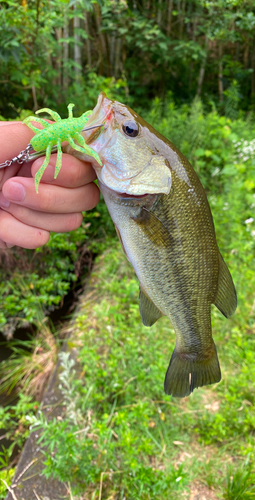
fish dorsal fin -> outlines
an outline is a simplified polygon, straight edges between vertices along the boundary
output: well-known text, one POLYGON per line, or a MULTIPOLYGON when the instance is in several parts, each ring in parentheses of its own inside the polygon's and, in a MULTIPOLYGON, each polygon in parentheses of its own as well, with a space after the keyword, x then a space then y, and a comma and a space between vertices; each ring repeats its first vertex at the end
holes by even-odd
POLYGON ((139 310, 142 321, 145 326, 151 326, 163 315, 147 295, 145 294, 140 285, 139 304, 139 310))
POLYGON ((146 208, 143 206, 139 215, 140 216, 132 217, 132 218, 143 230, 146 235, 150 240, 153 243, 157 246, 168 248, 173 244, 171 236, 167 228, 161 220, 146 208))
POLYGON ((237 304, 237 297, 235 287, 230 273, 227 266, 220 253, 219 254, 219 270, 218 287, 216 297, 214 303, 223 315, 227 318, 232 315, 235 311, 237 304))

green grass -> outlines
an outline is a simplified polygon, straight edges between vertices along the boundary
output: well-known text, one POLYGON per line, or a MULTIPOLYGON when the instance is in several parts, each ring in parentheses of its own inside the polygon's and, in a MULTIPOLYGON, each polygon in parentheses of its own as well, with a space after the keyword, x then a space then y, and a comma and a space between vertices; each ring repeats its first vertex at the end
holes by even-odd
POLYGON ((189 498, 189 492, 196 483, 203 485, 203 491, 230 500, 253 499, 253 466, 255 415, 253 403, 253 386, 255 338, 248 331, 240 346, 237 325, 240 320, 240 312, 230 320, 225 320, 213 309, 213 329, 222 368, 222 380, 219 384, 195 390, 191 397, 180 400, 165 395, 163 389, 164 377, 175 342, 175 335, 167 318, 162 318, 151 328, 144 327, 141 322, 138 307, 138 283, 130 267, 117 244, 100 257, 90 280, 91 286, 84 298, 82 308, 75 322, 76 335, 69 343, 76 346, 79 353, 78 358, 82 368, 82 375, 76 377, 72 365, 68 366, 68 359, 62 360, 66 414, 64 420, 46 424, 41 416, 36 422, 43 427, 42 442, 49 446, 45 462, 45 475, 72 482, 74 494, 82 495, 86 492, 85 498, 97 498, 101 490, 101 499, 164 499, 189 498), (250 466, 244 463, 248 454, 250 466), (242 483, 243 490, 238 489, 238 481, 242 483), (247 496, 237 496, 239 490, 247 496), (240 477, 244 465, 244 476, 240 477))

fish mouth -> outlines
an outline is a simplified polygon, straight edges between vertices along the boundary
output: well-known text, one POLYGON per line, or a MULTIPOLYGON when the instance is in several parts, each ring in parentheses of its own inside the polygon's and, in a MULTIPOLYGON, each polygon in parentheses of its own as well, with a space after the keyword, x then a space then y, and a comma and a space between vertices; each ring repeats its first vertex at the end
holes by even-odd
POLYGON ((124 192, 120 192, 109 187, 99 179, 98 178, 98 182, 100 189, 102 188, 110 193, 114 194, 117 197, 124 199, 138 199, 138 200, 148 197, 156 196, 153 194, 147 193, 139 195, 140 194, 131 194, 124 192))
POLYGON ((116 191, 113 192, 117 194, 115 195, 117 195, 122 198, 131 198, 140 199, 145 197, 148 196, 149 193, 141 194, 143 195, 129 194, 124 192, 124 193, 116 191))
POLYGON ((101 92, 98 97, 97 103, 90 116, 86 124, 85 128, 82 132, 82 134, 87 144, 90 144, 105 126, 111 120, 112 112, 112 100, 108 99, 105 93, 101 92), (91 130, 85 130, 90 127, 94 128, 91 130))

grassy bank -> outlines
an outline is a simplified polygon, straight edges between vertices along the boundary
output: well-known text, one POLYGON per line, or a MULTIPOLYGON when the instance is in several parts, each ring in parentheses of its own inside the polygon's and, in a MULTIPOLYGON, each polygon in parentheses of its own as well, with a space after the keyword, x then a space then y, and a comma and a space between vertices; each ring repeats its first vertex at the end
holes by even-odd
POLYGON ((254 407, 254 360, 255 336, 240 308, 233 318, 226 320, 213 308, 213 330, 222 369, 222 380, 219 384, 197 390, 188 398, 180 400, 165 395, 163 391, 164 376, 175 342, 175 335, 167 318, 162 318, 150 329, 141 324, 138 308, 138 284, 132 269, 116 243, 116 247, 106 252, 99 258, 91 279, 92 288, 85 294, 83 304, 75 325, 75 336, 71 341, 78 351, 78 358, 82 368, 82 376, 77 377, 68 358, 62 358, 63 372, 62 382, 65 411, 63 420, 47 424, 39 418, 31 421, 44 427, 42 442, 48 445, 45 474, 70 483, 77 498, 124 499, 162 499, 191 498, 194 492, 211 499, 246 500, 255 498, 255 473, 253 469, 255 416, 254 407), (244 327, 240 333, 240 323, 244 327))

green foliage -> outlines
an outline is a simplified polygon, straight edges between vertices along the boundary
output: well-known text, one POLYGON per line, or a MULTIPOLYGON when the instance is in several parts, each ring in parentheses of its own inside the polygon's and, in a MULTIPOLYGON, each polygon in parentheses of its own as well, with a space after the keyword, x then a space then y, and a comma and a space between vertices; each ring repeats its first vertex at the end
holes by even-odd
POLYGON ((19 451, 21 449, 29 434, 29 424, 26 416, 33 416, 38 409, 38 404, 32 397, 21 393, 18 400, 15 405, 9 405, 5 407, 0 406, 0 426, 1 430, 5 431, 5 438, 13 442, 8 450, 3 448, 1 451, 0 468, 4 468, 9 465, 9 461, 11 457, 14 446, 18 447, 19 451))
MULTIPOLYGON (((73 367, 74 363, 67 353, 63 353, 61 359, 63 369, 60 386, 64 398, 65 418, 60 421, 54 420, 47 422, 43 416, 28 418, 32 425, 43 429, 39 442, 47 447, 44 473, 48 479, 52 476, 64 481, 71 481, 74 485, 74 490, 77 494, 93 483, 95 485, 94 494, 98 493, 101 479, 105 483, 104 490, 118 491, 130 498, 136 497, 141 499, 164 498, 167 493, 169 498, 174 498, 178 491, 181 491, 187 482, 187 475, 182 466, 174 468, 172 464, 165 464, 163 472, 160 466, 160 459, 156 456, 164 454, 162 438, 152 430, 156 423, 149 418, 153 416, 148 400, 125 406, 118 406, 123 396, 125 401, 125 387, 122 395, 118 401, 118 390, 113 402, 108 401, 103 402, 99 387, 91 385, 92 375, 88 374, 88 388, 84 387, 82 383, 77 380, 73 367), (151 466, 150 461, 154 457, 158 465, 151 466)), ((155 421, 162 422, 162 414, 155 414, 155 421)), ((82 354, 84 360, 88 353, 87 349, 82 354)), ((97 376, 100 384, 101 371, 97 376)))
POLYGON ((164 97, 170 89, 179 103, 191 102, 195 95, 202 95, 206 103, 213 101, 218 109, 227 113, 229 117, 234 118, 239 107, 247 111, 254 108, 254 40, 255 12, 253 0, 205 2, 201 0, 190 0, 186 2, 163 0, 152 0, 148 6, 145 2, 130 0, 89 0, 76 2, 65 0, 29 0, 4 0, 0 5, 0 84, 0 115, 14 119, 22 108, 35 110, 44 106, 52 108, 58 103, 59 111, 63 111, 65 101, 73 101, 74 95, 80 112, 84 112, 92 100, 94 105, 96 89, 103 89, 144 107, 148 107, 149 100, 157 95, 164 97))
POLYGON ((29 250, 13 249, 12 257, 8 257, 7 261, 0 271, 1 277, 0 289, 2 298, 0 308, 0 328, 9 337, 17 326, 22 326, 32 322, 37 323, 37 319, 41 312, 51 311, 60 304, 64 297, 76 281, 81 272, 85 273, 86 269, 79 270, 79 263, 80 257, 87 249, 94 253, 102 250, 109 239, 114 233, 113 227, 104 204, 100 203, 96 210, 85 212, 82 227, 69 233, 53 233, 47 245, 34 251, 29 250))
POLYGON ((191 106, 184 105, 178 108, 174 102, 170 93, 164 102, 156 97, 153 103, 151 109, 144 117, 157 130, 170 140, 188 159, 197 172, 201 181, 207 192, 214 193, 218 193, 229 179, 223 175, 223 168, 225 173, 232 168, 236 173, 237 171, 233 166, 234 157, 236 152, 235 145, 240 139, 249 141, 253 139, 254 133, 254 122, 248 119, 246 120, 239 118, 235 120, 222 116, 214 109, 209 113, 205 113, 203 107, 202 102, 196 97, 191 106))
POLYGON ((33 416, 38 410, 39 404, 32 397, 21 393, 17 401, 12 405, 8 405, 4 407, 0 406, 0 420, 1 438, 4 437, 8 444, 6 448, 0 441, 0 499, 5 499, 7 492, 6 483, 9 487, 10 485, 16 469, 13 466, 13 454, 15 450, 15 457, 20 452, 25 442, 29 435, 29 418, 33 416))
POLYGON ((49 327, 49 323, 46 317, 42 318, 42 314, 36 317, 37 329, 37 334, 29 339, 23 340, 12 340, 7 347, 12 351, 10 355, 7 359, 0 363, 0 393, 4 395, 16 393, 22 389, 22 393, 31 395, 36 398, 40 399, 56 362, 57 350, 58 345, 55 336, 49 327))
POLYGON ((12 478, 14 477, 15 469, 16 468, 10 468, 6 469, 0 470, 0 499, 3 500, 6 498, 6 495, 8 491, 6 487, 5 482, 9 487, 11 484, 12 478))
POLYGON ((251 463, 249 463, 249 456, 247 461, 237 470, 233 471, 233 467, 229 467, 227 473, 227 489, 225 493, 223 498, 227 500, 255 500, 255 474, 251 463))
POLYGON ((74 82, 68 89, 67 101, 73 102, 78 107, 75 107, 75 116, 84 113, 84 110, 93 109, 97 101, 98 96, 101 91, 106 92, 108 99, 115 99, 126 102, 126 88, 127 84, 125 80, 121 79, 116 79, 113 77, 105 77, 98 75, 94 72, 89 72, 86 77, 86 79, 80 79, 78 83, 74 82))

